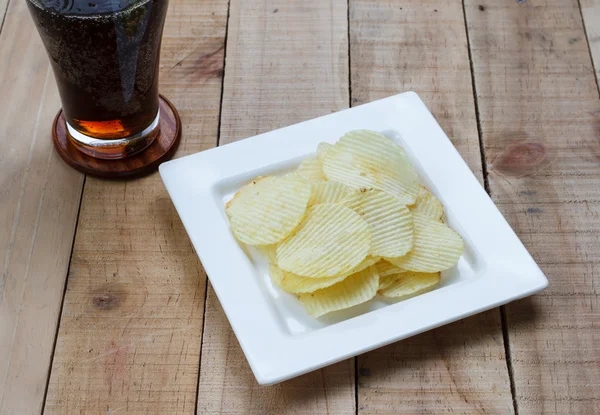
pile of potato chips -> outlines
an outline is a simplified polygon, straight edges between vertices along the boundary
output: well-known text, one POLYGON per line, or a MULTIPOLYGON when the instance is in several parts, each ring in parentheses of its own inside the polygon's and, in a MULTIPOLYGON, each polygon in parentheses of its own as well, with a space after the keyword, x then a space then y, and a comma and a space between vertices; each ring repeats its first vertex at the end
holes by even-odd
POLYGON ((386 297, 404 299, 428 291, 440 282, 440 272, 454 266, 463 252, 464 245, 460 236, 442 222, 443 207, 440 201, 419 183, 419 177, 401 147, 383 135, 370 131, 347 132, 335 145, 320 143, 316 155, 303 161, 296 172, 282 176, 259 177, 242 188, 226 206, 233 234, 241 243, 259 247, 269 260, 271 278, 280 289, 295 294, 312 316, 316 317, 368 301, 378 293, 386 297))

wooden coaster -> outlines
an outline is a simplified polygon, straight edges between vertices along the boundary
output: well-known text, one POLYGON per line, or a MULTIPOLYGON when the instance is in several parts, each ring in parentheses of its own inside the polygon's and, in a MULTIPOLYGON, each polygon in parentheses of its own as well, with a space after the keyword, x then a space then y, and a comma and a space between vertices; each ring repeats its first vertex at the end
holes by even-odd
POLYGON ((120 160, 107 160, 94 158, 79 151, 71 142, 67 134, 66 124, 62 109, 58 112, 53 125, 53 141, 56 149, 63 160, 72 167, 79 171, 92 176, 107 178, 128 178, 145 175, 154 172, 159 164, 171 158, 178 145, 181 134, 181 121, 176 109, 168 99, 160 94, 160 132, 151 145, 140 153, 120 160))

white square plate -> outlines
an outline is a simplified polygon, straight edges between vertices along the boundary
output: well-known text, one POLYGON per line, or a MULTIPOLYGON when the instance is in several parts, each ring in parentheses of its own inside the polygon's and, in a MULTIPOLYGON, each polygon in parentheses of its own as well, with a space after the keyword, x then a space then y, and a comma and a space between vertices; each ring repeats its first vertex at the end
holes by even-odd
POLYGON ((258 382, 263 385, 276 383, 540 291, 548 285, 547 279, 495 206, 417 94, 408 92, 233 143, 162 164, 159 169, 163 180, 258 382), (231 234, 223 206, 240 187, 258 175, 276 174, 295 169, 302 159, 315 152, 319 142, 336 142, 345 132, 357 129, 368 129, 383 133, 403 146, 427 187, 443 202, 446 210, 446 222, 462 236, 465 242, 465 252, 456 267, 443 273, 441 287, 406 301, 394 302, 377 298, 367 303, 317 319, 310 317, 294 297, 274 287, 268 275, 266 260, 254 250, 241 247, 231 234))

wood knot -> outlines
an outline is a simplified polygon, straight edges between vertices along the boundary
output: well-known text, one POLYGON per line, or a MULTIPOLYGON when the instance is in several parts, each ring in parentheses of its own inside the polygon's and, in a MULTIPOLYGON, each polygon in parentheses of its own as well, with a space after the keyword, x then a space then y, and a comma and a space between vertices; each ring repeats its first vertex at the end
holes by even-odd
POLYGON ((214 51, 204 55, 200 55, 196 60, 193 66, 192 70, 197 78, 205 80, 211 78, 221 78, 224 73, 223 59, 224 53, 224 44, 214 51))
POLYGON ((514 175, 518 176, 527 174, 543 164, 547 159, 547 150, 544 144, 533 142, 525 142, 510 145, 499 155, 495 159, 493 163, 493 168, 501 173, 509 175, 514 175))
POLYGON ((195 49, 172 66, 169 70, 170 73, 172 70, 175 76, 187 77, 191 80, 206 81, 212 78, 221 78, 224 73, 224 45, 222 45, 214 51, 207 53, 202 53, 202 50, 195 49))
POLYGON ((113 309, 119 305, 119 298, 113 295, 109 294, 100 294, 102 295, 97 295, 93 297, 93 302, 96 307, 105 310, 113 309))

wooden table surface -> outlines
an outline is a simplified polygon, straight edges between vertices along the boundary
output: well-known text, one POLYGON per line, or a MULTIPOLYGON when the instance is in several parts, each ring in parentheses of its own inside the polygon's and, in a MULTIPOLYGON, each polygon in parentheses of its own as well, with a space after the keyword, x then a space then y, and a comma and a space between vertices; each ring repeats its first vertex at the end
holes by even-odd
POLYGON ((549 288, 542 293, 271 387, 258 386, 158 175, 124 182, 87 178, 66 166, 52 148, 49 128, 60 103, 49 62, 23 0, 0 0, 0 303, 0 414, 60 413, 111 414, 121 413, 344 414, 488 413, 493 414, 599 414, 600 408, 600 104, 596 67, 600 68, 600 0, 261 0, 170 0, 161 59, 161 90, 178 108, 184 124, 178 157, 408 90, 418 92, 550 280, 549 288))

